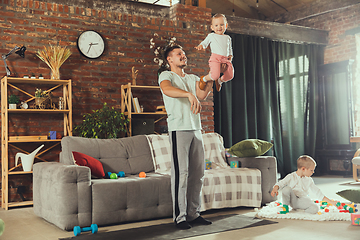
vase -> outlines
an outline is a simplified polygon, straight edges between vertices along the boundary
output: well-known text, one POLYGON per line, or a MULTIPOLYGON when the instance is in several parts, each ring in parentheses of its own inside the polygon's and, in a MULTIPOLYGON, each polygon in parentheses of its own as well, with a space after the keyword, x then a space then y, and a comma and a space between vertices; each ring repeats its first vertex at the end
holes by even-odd
POLYGON ((51 79, 58 80, 60 80, 60 73, 59 68, 52 70, 51 73, 51 79))
POLYGON ((9 109, 16 109, 17 105, 15 104, 9 104, 9 109))
POLYGON ((41 97, 35 97, 35 103, 36 105, 40 105, 43 101, 43 98, 41 97))

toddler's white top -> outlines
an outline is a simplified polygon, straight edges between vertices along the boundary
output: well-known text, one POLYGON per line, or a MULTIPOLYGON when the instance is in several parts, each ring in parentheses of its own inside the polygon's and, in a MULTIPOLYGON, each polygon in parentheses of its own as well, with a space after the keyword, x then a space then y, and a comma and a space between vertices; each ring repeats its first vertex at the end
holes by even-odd
POLYGON ((313 192, 318 200, 322 200, 325 196, 321 191, 314 183, 312 178, 310 177, 301 177, 295 172, 288 174, 285 178, 281 180, 273 186, 279 186, 279 190, 283 189, 284 187, 288 186, 292 189, 296 196, 300 197, 304 197, 308 196, 309 192, 309 188, 313 192))
MULTIPOLYGON (((200 113, 194 114, 191 110, 191 105, 188 98, 174 98, 166 96, 162 91, 163 99, 164 103, 168 118, 167 117, 168 127, 168 131, 193 130, 201 130, 201 122, 200 113)), ((193 74, 186 74, 182 77, 171 71, 164 71, 159 75, 158 84, 165 80, 169 80, 173 86, 191 93, 196 97, 196 81, 200 81, 199 77, 193 74)))
POLYGON ((228 57, 229 55, 233 56, 233 52, 232 48, 231 37, 228 35, 224 35, 226 34, 221 35, 213 33, 211 33, 207 35, 207 37, 200 44, 206 49, 210 43, 210 46, 211 52, 217 54, 228 57))

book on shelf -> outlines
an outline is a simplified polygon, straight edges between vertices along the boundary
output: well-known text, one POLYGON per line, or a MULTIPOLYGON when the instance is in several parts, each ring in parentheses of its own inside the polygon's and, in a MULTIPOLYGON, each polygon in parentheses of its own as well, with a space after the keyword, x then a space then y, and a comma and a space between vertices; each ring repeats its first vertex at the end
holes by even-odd
POLYGON ((135 99, 132 94, 131 92, 131 109, 128 109, 130 111, 131 110, 131 112, 135 112, 136 113, 137 112, 136 109, 135 99))
POLYGON ((141 113, 141 110, 138 98, 136 97, 134 98, 135 104, 136 113, 141 113))

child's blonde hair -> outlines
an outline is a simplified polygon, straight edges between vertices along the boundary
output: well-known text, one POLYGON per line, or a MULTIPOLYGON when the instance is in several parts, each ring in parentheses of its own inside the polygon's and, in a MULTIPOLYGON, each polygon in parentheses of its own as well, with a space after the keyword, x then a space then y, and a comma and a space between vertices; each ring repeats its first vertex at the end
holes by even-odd
POLYGON ((303 167, 307 168, 308 170, 311 166, 315 165, 316 167, 316 163, 315 160, 311 157, 307 155, 304 155, 300 156, 297 160, 297 168, 299 169, 303 167))
POLYGON ((222 17, 223 18, 225 23, 227 23, 227 19, 224 14, 218 13, 216 13, 216 14, 212 16, 212 20, 217 18, 221 18, 222 17))

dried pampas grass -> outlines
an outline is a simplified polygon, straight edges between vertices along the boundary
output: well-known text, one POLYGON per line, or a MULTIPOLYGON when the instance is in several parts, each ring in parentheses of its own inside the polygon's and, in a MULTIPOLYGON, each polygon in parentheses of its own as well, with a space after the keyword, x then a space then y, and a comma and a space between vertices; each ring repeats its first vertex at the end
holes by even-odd
POLYGON ((51 43, 49 47, 44 46, 44 50, 38 50, 36 55, 51 68, 51 78, 54 79, 60 79, 60 77, 59 70, 62 65, 71 55, 72 54, 70 50, 65 47, 57 46, 52 46, 51 43))

